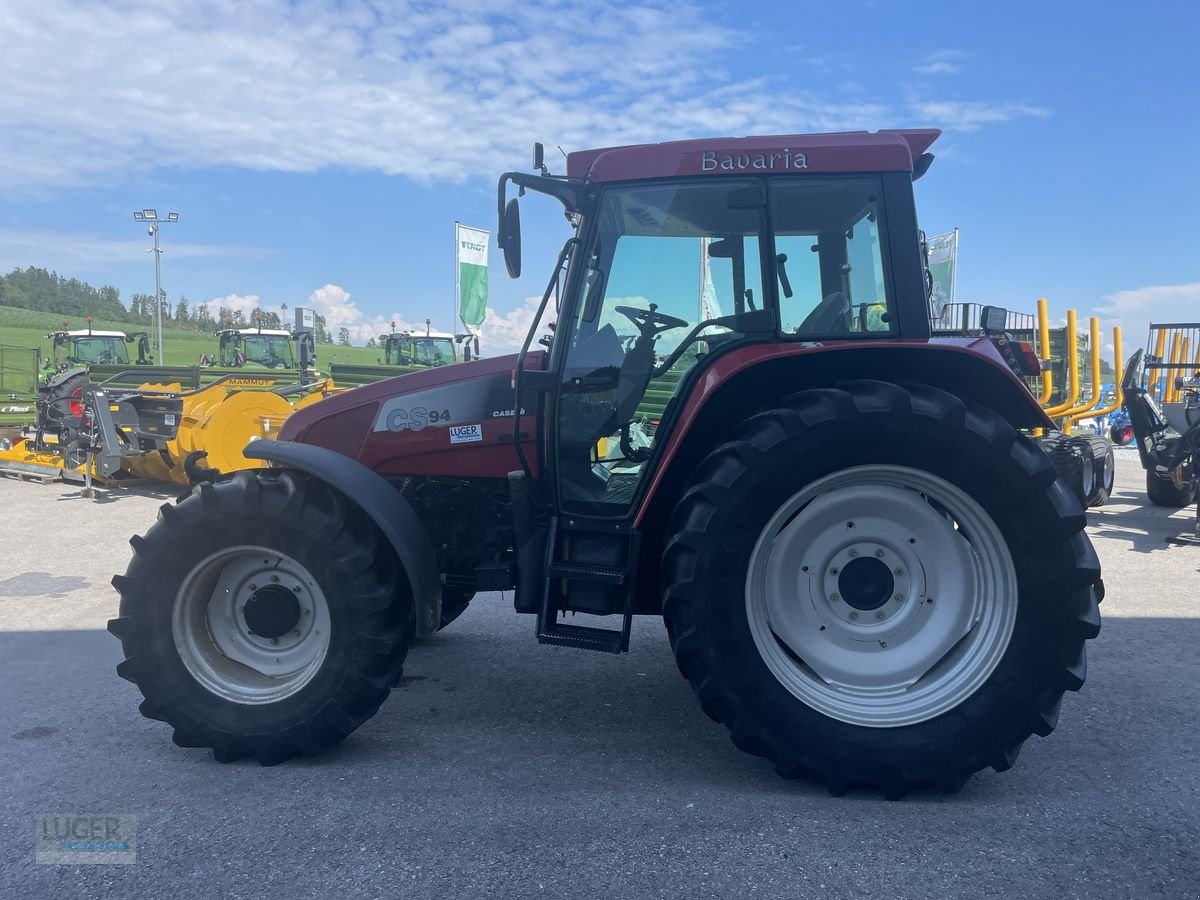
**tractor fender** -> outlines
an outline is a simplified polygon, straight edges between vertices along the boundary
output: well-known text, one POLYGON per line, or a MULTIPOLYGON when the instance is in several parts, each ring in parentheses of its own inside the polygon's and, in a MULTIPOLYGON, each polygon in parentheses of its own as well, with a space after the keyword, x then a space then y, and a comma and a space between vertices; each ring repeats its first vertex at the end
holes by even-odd
POLYGON ((414 600, 417 638, 432 635, 438 628, 441 617, 441 578, 436 554, 429 535, 413 509, 401 494, 381 476, 363 464, 338 452, 318 446, 285 441, 261 439, 250 443, 242 453, 246 458, 263 460, 297 469, 320 479, 355 503, 374 523, 390 543, 407 575, 414 600))
POLYGON ((794 391, 863 379, 927 384, 992 409, 1018 429, 1054 426, 1029 390, 1007 366, 991 341, 982 337, 931 341, 855 340, 749 345, 717 354, 709 364, 691 375, 690 383, 681 386, 677 402, 681 404, 635 515, 635 527, 642 528, 659 503, 672 509, 689 474, 717 440, 739 421, 794 391))

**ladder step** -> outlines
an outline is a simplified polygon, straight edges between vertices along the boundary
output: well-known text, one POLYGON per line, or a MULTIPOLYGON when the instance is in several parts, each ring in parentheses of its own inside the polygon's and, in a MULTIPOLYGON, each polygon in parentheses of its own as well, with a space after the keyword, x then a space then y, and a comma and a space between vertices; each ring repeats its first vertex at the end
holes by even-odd
POLYGON ((555 623, 539 631, 537 635, 539 643, 620 654, 627 645, 627 637, 620 631, 582 626, 577 626, 555 623))
POLYGON ((548 566, 547 571, 548 576, 554 578, 565 578, 571 580, 595 582, 620 585, 625 583, 625 570, 591 564, 569 563, 556 563, 548 566))

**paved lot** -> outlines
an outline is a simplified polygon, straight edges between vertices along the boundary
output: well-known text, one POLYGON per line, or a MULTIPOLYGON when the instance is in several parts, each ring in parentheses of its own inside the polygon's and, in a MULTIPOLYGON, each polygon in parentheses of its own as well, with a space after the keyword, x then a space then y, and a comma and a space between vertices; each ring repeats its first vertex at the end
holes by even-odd
POLYGON ((1103 634, 1090 645, 1088 684, 1065 700, 1058 733, 1028 743, 1015 770, 978 775, 959 796, 920 795, 892 804, 868 794, 834 798, 807 784, 780 781, 763 761, 741 754, 703 714, 673 665, 661 623, 635 623, 633 653, 617 657, 537 646, 529 619, 512 614, 509 596, 485 595, 453 628, 411 652, 405 681, 374 719, 329 756, 268 768, 245 762, 222 767, 205 752, 175 748, 166 727, 138 716, 136 688, 114 676, 120 645, 102 629, 117 606, 108 578, 127 564, 127 536, 149 524, 163 495, 117 493, 98 503, 79 499, 75 489, 0 480, 5 570, 0 575, 0 896, 416 897, 446 895, 900 897, 1200 897, 1200 549, 1165 546, 1164 537, 1189 527, 1187 516, 1146 506, 1137 462, 1122 458, 1115 501, 1090 517, 1108 588, 1103 634), (33 863, 35 813, 131 813, 138 817, 139 855, 134 866, 46 866, 33 863))

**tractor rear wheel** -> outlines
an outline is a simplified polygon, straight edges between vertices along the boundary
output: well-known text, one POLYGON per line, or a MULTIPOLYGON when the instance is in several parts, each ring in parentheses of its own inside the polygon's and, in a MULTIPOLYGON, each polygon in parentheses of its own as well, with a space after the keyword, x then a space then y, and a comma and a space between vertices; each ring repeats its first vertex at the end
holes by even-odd
POLYGON ((134 555, 125 575, 112 579, 121 596, 119 617, 109 622, 109 630, 121 640, 125 656, 117 672, 143 691, 142 714, 174 726, 174 742, 183 747, 208 747, 222 763, 250 755, 265 765, 320 751, 340 741, 373 715, 397 681, 415 623, 413 601, 396 559, 365 515, 322 481, 283 471, 242 471, 215 483, 200 485, 176 505, 163 505, 157 522, 144 537, 133 538, 134 555))
POLYGON ((1029 734, 1049 735, 1056 723, 1062 693, 1082 686, 1086 672, 1084 643, 1099 632, 1100 565, 1085 534, 1083 509, 1059 481, 1048 456, 991 411, 930 387, 903 388, 884 382, 851 382, 834 389, 806 390, 747 420, 702 462, 676 510, 664 559, 664 616, 678 664, 710 717, 725 724, 738 748, 771 760, 780 776, 815 778, 836 793, 862 785, 898 798, 913 786, 931 784, 955 791, 979 768, 1008 769, 1029 734))
POLYGON ((1178 488, 1169 478, 1160 477, 1154 471, 1146 471, 1146 489, 1148 498, 1152 504, 1162 507, 1176 509, 1185 508, 1196 500, 1196 494, 1195 487, 1189 482, 1178 488))

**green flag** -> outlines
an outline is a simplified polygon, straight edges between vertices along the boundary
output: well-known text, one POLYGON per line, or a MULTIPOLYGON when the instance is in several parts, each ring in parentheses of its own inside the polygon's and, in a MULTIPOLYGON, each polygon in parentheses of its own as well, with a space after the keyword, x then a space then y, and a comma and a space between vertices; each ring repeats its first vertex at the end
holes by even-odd
POLYGON ((935 319, 943 318, 946 305, 954 301, 955 274, 958 238, 958 229, 952 232, 930 238, 927 242, 928 250, 928 269, 933 278, 933 295, 931 299, 932 314, 935 319))
POLYGON ((488 245, 490 238, 489 232, 456 224, 456 244, 459 316, 464 324, 470 326, 480 326, 485 318, 488 293, 488 245))

